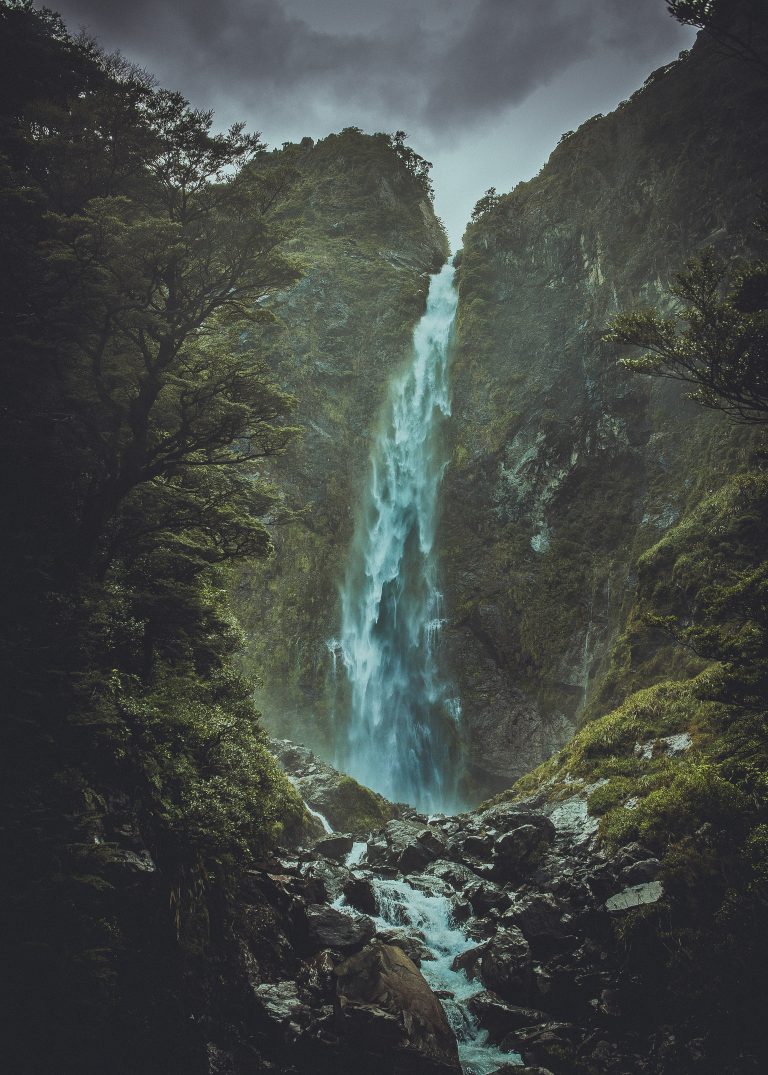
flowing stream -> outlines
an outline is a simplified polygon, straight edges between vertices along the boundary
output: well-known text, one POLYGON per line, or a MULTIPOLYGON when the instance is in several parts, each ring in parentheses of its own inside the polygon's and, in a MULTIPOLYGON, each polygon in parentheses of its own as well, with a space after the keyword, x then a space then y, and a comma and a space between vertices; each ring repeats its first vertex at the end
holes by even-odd
MULTIPOLYGON (((378 878, 374 875, 371 880, 376 898, 378 914, 374 919, 378 928, 404 927, 423 940, 433 958, 423 960, 420 969, 428 984, 439 996, 450 1025, 456 1036, 460 1061, 464 1075, 487 1075, 505 1064, 518 1066, 523 1064, 519 1053, 502 1051, 487 1041, 487 1032, 480 1029, 467 1003, 472 996, 482 991, 482 984, 470 981, 463 970, 452 970, 454 958, 477 945, 453 922, 451 901, 445 896, 411 884, 406 880, 378 878)), ((358 865, 367 845, 356 843, 347 860, 349 866, 358 865)), ((340 900, 341 908, 355 914, 340 900)))
POLYGON ((461 708, 450 680, 441 673, 438 660, 439 635, 443 623, 435 544, 439 488, 447 461, 440 449, 440 425, 450 413, 448 362, 457 298, 453 283, 453 268, 449 264, 431 279, 426 311, 414 331, 411 363, 391 382, 388 401, 371 455, 369 479, 357 523, 343 588, 341 634, 330 647, 340 652, 349 687, 349 715, 338 745, 340 767, 393 801, 407 801, 424 811, 457 809, 458 723, 461 708))

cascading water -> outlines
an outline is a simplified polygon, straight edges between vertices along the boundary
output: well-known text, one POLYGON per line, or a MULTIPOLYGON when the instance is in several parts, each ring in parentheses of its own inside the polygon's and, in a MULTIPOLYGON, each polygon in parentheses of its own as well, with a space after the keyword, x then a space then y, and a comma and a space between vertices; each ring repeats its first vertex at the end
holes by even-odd
MULTIPOLYGON (((504 1065, 522 1066, 520 1053, 508 1052, 488 1042, 488 1033, 479 1027, 468 1002, 482 990, 482 984, 467 978, 465 971, 452 968, 455 958, 476 946, 477 942, 469 938, 454 921, 450 898, 438 891, 430 891, 430 881, 423 877, 418 886, 405 879, 385 879, 372 875, 370 879, 375 896, 377 911, 374 920, 379 930, 385 930, 393 926, 400 927, 423 941, 431 957, 423 961, 420 969, 427 982, 440 998, 449 1023, 456 1037, 460 1062, 464 1075, 488 1075, 504 1065)), ((347 859, 347 867, 355 867, 363 859, 367 844, 356 844, 347 859)), ((358 915, 341 896, 334 905, 354 917, 358 915)))
POLYGON ((342 626, 337 644, 349 684, 350 714, 339 747, 339 766, 392 800, 409 802, 425 811, 456 809, 458 699, 438 667, 437 652, 442 616, 435 549, 438 493, 446 462, 439 448, 439 426, 450 413, 448 359, 457 299, 453 283, 453 268, 449 265, 431 279, 426 311, 414 332, 412 364, 392 382, 384 418, 371 455, 370 479, 355 534, 342 593, 342 626))

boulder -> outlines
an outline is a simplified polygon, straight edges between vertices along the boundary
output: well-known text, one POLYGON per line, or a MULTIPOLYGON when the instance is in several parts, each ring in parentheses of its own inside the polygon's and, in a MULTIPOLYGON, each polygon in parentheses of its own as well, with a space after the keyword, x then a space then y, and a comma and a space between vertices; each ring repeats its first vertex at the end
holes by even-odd
POLYGON ((343 884, 343 895, 350 906, 365 914, 374 915, 378 912, 375 893, 371 880, 365 877, 352 876, 343 884))
POLYGON ((549 1017, 544 1013, 537 1010, 508 1004, 499 996, 490 990, 486 990, 471 997, 467 1005, 481 1028, 488 1032, 488 1040, 495 1045, 515 1030, 546 1022, 549 1017))
POLYGON ((656 880, 661 868, 660 860, 654 857, 650 857, 633 863, 623 868, 619 875, 619 880, 622 884, 630 886, 656 880))
POLYGON ((509 895, 502 891, 493 881, 477 880, 468 885, 462 892, 463 898, 469 902, 475 915, 484 916, 491 910, 498 910, 507 907, 511 901, 509 895))
POLYGON ((470 981, 478 977, 480 970, 480 963, 485 950, 486 944, 469 949, 455 957, 450 968, 455 971, 463 970, 470 981))
POLYGON ((435 957, 423 939, 423 935, 419 935, 410 930, 400 927, 393 927, 388 929, 377 932, 377 938, 386 944, 395 946, 403 950, 418 968, 423 961, 432 961, 435 957))
POLYGON ((293 1022, 298 1029, 300 1023, 305 1021, 308 1014, 308 1008, 302 1002, 299 996, 296 981, 282 981, 275 983, 263 983, 254 987, 253 992, 259 1008, 268 1021, 277 1025, 282 1025, 293 1022))
POLYGON ((495 881, 504 883, 518 878, 523 874, 531 871, 541 860, 551 843, 551 835, 548 829, 539 826, 525 823, 500 837, 494 842, 491 860, 493 868, 491 876, 495 881))
POLYGON ((445 856, 445 847, 439 835, 431 829, 413 821, 396 820, 388 823, 384 831, 388 851, 386 864, 393 865, 403 874, 419 872, 437 859, 445 856))
POLYGON ((482 956, 480 967, 481 975, 484 984, 507 1000, 515 1001, 528 999, 532 992, 533 983, 531 954, 530 947, 520 929, 513 926, 499 930, 486 946, 482 956))
POLYGON ((467 886, 478 883, 478 875, 465 865, 447 860, 441 859, 431 863, 424 871, 425 875, 436 877, 455 890, 461 893, 467 886))
POLYGON ((302 964, 297 975, 297 983, 305 990, 324 1001, 332 1002, 335 995, 335 977, 334 972, 337 965, 342 961, 343 957, 328 948, 316 953, 302 964))
POLYGON ((314 842, 313 847, 314 852, 337 862, 343 863, 352 849, 354 841, 352 835, 339 834, 326 837, 314 842))
POLYGON ((660 881, 652 881, 648 883, 633 886, 625 889, 606 900, 605 909, 612 913, 619 913, 656 902, 663 896, 664 890, 660 881))
POLYGON ((562 908, 551 894, 537 892, 514 897, 510 906, 501 917, 502 925, 514 925, 520 929, 536 954, 546 954, 558 950, 565 933, 562 922, 562 908))
POLYGON ((415 965, 401 949, 376 941, 343 962, 336 970, 337 984, 336 1011, 338 1034, 378 1058, 385 1056, 392 1061, 392 1070, 416 1074, 421 1071, 436 1075, 461 1075, 456 1040, 440 1003, 415 965))
POLYGON ((341 912, 328 905, 309 904, 304 910, 307 944, 313 951, 328 948, 344 953, 355 951, 370 941, 375 932, 374 922, 368 917, 363 915, 355 916, 341 912))
POLYGON ((302 868, 302 876, 306 886, 320 884, 325 894, 322 898, 308 901, 319 903, 328 900, 332 901, 336 899, 342 894, 344 885, 352 876, 350 871, 345 867, 335 862, 320 858, 306 863, 302 868))

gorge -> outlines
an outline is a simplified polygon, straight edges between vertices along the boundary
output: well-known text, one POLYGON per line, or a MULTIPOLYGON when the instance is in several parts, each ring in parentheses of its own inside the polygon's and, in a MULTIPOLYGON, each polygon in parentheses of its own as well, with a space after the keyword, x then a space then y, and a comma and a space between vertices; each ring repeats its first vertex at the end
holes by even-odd
POLYGON ((768 496, 765 375, 768 160, 768 15, 754 0, 715 5, 730 32, 707 32, 615 109, 565 133, 538 176, 480 198, 455 255, 434 209, 428 163, 395 135, 346 129, 269 150, 238 126, 217 134, 210 116, 24 1, 0 0, 7 92, 2 96, 0 349, 6 386, 0 420, 5 500, 2 657, 6 704, 2 829, 8 850, 2 897, 11 1067, 24 1075, 357 1075, 755 1075, 765 1069, 768 876, 768 496), (715 388, 684 382, 623 346, 634 309, 657 352, 716 364, 715 388), (749 391, 757 403, 748 420, 722 400, 749 391))

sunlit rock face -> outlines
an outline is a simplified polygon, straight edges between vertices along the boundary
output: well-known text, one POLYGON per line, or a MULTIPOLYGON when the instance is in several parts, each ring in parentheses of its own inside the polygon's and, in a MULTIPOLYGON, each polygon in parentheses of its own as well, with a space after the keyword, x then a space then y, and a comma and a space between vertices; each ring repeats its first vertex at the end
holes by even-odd
POLYGON ((749 250, 752 221, 761 213, 757 196, 768 162, 768 108, 761 74, 715 54, 703 39, 688 56, 651 76, 645 87, 610 115, 593 119, 563 139, 538 177, 521 185, 468 229, 458 273, 457 349, 453 367, 452 456, 444 485, 443 559, 450 624, 446 630, 461 694, 470 753, 470 784, 478 796, 504 787, 566 742, 584 710, 598 711, 626 692, 666 674, 664 652, 632 653, 623 667, 611 666, 611 648, 631 618, 636 559, 727 475, 747 465, 750 435, 687 401, 678 386, 625 372, 602 337, 613 314, 636 305, 668 305, 667 284, 689 256, 709 244, 731 255, 749 250))

